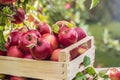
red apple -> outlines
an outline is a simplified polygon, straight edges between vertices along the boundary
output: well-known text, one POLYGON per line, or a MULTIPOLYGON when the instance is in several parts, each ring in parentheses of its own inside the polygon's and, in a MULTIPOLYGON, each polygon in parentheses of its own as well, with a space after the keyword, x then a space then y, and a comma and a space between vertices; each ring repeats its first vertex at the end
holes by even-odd
POLYGON ((49 58, 52 52, 52 47, 50 43, 48 42, 49 41, 42 38, 39 38, 36 45, 31 49, 31 51, 33 58, 43 60, 49 58))
POLYGON ((42 22, 44 23, 40 23, 37 28, 40 33, 41 35, 42 33, 42 35, 47 33, 51 33, 52 30, 51 29, 50 25, 46 24, 48 23, 42 22))
POLYGON ((15 46, 19 44, 19 41, 22 34, 28 31, 29 30, 25 27, 23 27, 19 29, 17 28, 11 32, 9 36, 5 45, 6 49, 7 49, 11 46, 15 46))
POLYGON ((83 29, 78 27, 77 27, 73 29, 77 32, 78 36, 78 41, 86 37, 87 35, 83 29))
POLYGON ((58 48, 54 50, 51 55, 50 60, 53 61, 58 61, 59 54, 62 49, 60 48, 58 48))
POLYGON ((110 68, 107 72, 108 75, 111 80, 120 80, 120 69, 116 68, 110 68))
POLYGON ((10 80, 27 80, 25 78, 16 76, 10 76, 10 80))
POLYGON ((17 0, 0 0, 0 4, 7 5, 7 4, 11 4, 17 0))
POLYGON ((27 54, 26 55, 25 53, 24 58, 29 59, 33 59, 32 55, 29 53, 27 54))
POLYGON ((79 57, 78 48, 79 47, 75 48, 74 49, 70 51, 70 55, 72 60, 76 58, 78 55, 79 57))
POLYGON ((14 20, 12 20, 12 23, 18 24, 22 23, 25 19, 25 13, 23 9, 22 8, 18 8, 16 12, 13 16, 14 20))
POLYGON ((11 47, 12 46, 18 45, 19 41, 21 35, 18 30, 15 30, 11 32, 8 38, 8 41, 11 47))
POLYGON ((65 21, 57 21, 55 25, 52 26, 53 31, 56 35, 60 33, 62 31, 68 29, 72 28, 71 27, 70 28, 68 24, 71 24, 69 22, 65 21))
POLYGON ((8 49, 7 54, 7 56, 15 57, 22 58, 23 57, 23 53, 21 51, 18 47, 19 46, 12 46, 8 49))
POLYGON ((59 32, 60 33, 62 31, 72 29, 68 27, 69 26, 64 25, 60 27, 59 32))
POLYGON ((10 47, 10 43, 9 39, 8 39, 5 44, 5 48, 8 50, 10 47))
POLYGON ((74 43, 76 43, 78 39, 78 35, 76 31, 73 29, 67 29, 62 31, 58 34, 58 38, 60 43, 61 44, 65 47, 69 46, 74 43))
POLYGON ((1 56, 5 56, 6 55, 6 51, 4 51, 0 50, 0 54, 1 56))
POLYGON ((63 20, 61 21, 57 21, 56 24, 60 27, 64 26, 64 25, 68 26, 65 24, 69 22, 63 20))
POLYGON ((83 46, 78 46, 80 47, 77 47, 70 51, 71 59, 73 60, 74 59, 85 52, 86 50, 87 52, 87 48, 83 46))
POLYGON ((87 52, 87 47, 83 46, 78 46, 80 47, 77 47, 70 51, 71 59, 73 60, 74 59, 85 52, 86 50, 87 52))
POLYGON ((22 50, 26 52, 30 52, 30 48, 31 46, 36 44, 37 42, 37 38, 41 36, 38 31, 37 33, 37 31, 38 30, 30 30, 26 32, 27 33, 22 34, 21 39, 20 37, 19 45, 22 50))
POLYGON ((84 52, 88 50, 88 48, 84 46, 79 46, 78 48, 78 52, 79 54, 83 54, 84 52))
POLYGON ((41 36, 41 34, 36 30, 32 30, 34 29, 27 31, 28 34, 32 34, 33 35, 37 37, 35 38, 40 38, 41 36))
POLYGON ((47 33, 48 34, 45 34, 41 37, 49 41, 51 44, 54 50, 55 49, 58 47, 58 41, 55 35, 47 33))

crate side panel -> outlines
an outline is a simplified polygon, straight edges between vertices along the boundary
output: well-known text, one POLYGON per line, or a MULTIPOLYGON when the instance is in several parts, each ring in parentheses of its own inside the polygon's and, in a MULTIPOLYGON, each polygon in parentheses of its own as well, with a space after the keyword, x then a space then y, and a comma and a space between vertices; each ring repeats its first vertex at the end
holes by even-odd
POLYGON ((88 45, 92 47, 94 43, 93 41, 93 37, 92 36, 88 36, 79 41, 69 46, 61 51, 62 52, 66 52, 64 53, 68 52, 81 45, 84 43, 87 43, 88 41, 88 45))
POLYGON ((75 76, 78 71, 82 71, 86 68, 82 65, 80 64, 82 63, 85 56, 89 56, 91 61, 91 66, 94 62, 95 56, 95 47, 94 46, 89 49, 84 53, 75 59, 70 62, 69 65, 69 76, 71 79, 75 77, 75 76))
POLYGON ((31 60, 23 59, 14 58, 10 57, 6 57, 0 56, 0 73, 5 74, 14 75, 18 76, 27 77, 41 79, 57 80, 58 78, 58 80, 62 78, 62 79, 67 77, 66 76, 64 73, 67 73, 67 64, 65 63, 60 62, 44 61, 31 60))

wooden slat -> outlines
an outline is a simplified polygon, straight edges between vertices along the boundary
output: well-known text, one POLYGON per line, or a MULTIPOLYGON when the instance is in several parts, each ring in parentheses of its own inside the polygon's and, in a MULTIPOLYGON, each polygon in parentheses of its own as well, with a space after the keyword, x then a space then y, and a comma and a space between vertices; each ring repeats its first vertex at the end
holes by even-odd
POLYGON ((91 61, 91 66, 94 62, 95 54, 94 49, 95 51, 95 47, 94 46, 92 47, 84 53, 75 59, 71 61, 69 65, 69 71, 70 69, 69 74, 70 79, 74 78, 77 72, 79 71, 83 71, 85 67, 80 64, 82 63, 85 56, 89 56, 91 61))
POLYGON ((67 64, 62 62, 45 61, 40 61, 34 60, 24 59, 9 57, 0 56, 0 73, 3 74, 15 75, 17 76, 28 77, 40 79, 51 80, 61 80, 65 78, 66 78, 66 77, 65 73, 69 73, 65 70, 67 70, 67 64))
POLYGON ((90 46, 92 43, 92 47, 94 43, 93 42, 93 37, 92 36, 88 36, 84 38, 76 43, 71 45, 72 46, 69 46, 61 51, 62 52, 68 52, 77 47, 83 44, 84 43, 89 42, 87 41, 92 41, 90 45, 89 43, 90 46))

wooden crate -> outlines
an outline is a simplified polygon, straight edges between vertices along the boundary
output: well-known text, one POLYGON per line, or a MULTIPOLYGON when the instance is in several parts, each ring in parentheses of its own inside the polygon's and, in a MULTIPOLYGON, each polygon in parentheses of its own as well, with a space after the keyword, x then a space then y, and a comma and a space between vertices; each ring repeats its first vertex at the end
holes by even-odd
POLYGON ((91 36, 87 36, 87 37, 68 47, 62 50, 59 56, 59 60, 58 62, 52 61, 35 60, 30 59, 26 59, 10 57, 4 56, 0 56, 0 74, 5 74, 18 76, 23 77, 33 78, 47 80, 72 80, 75 76, 78 71, 80 71, 84 70, 84 66, 81 65, 81 64, 83 61, 84 56, 89 56, 91 60, 91 65, 93 64, 94 60, 95 50, 93 37, 91 36), (78 46, 82 45, 83 43, 87 43, 89 48, 87 51, 73 60, 71 62, 69 59, 70 54, 69 53, 70 51, 78 46))

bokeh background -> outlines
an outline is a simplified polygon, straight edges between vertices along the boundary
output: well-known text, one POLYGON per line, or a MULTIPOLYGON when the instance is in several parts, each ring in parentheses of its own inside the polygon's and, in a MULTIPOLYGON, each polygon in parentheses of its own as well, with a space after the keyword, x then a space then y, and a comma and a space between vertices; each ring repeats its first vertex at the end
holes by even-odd
POLYGON ((94 8, 90 10, 90 8, 91 0, 54 0, 41 0, 40 4, 41 4, 38 9, 40 13, 39 16, 40 20, 45 21, 46 21, 50 24, 52 24, 59 20, 66 20, 72 22, 73 22, 79 27, 81 27, 87 31, 88 35, 90 35, 94 36, 95 40, 96 52, 95 67, 111 67, 120 66, 120 5, 120 0, 100 0, 99 4, 94 8))

